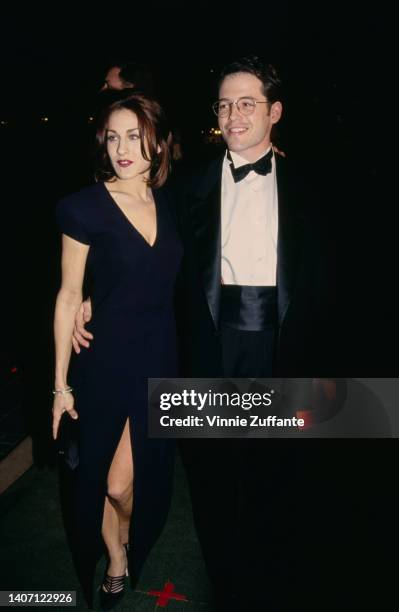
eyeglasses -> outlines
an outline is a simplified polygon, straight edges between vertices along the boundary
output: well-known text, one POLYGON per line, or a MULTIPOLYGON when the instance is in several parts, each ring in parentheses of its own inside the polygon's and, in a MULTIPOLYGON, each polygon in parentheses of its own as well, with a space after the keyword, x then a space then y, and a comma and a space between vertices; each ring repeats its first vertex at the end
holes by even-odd
POLYGON ((257 103, 264 103, 269 104, 269 100, 257 100, 251 97, 243 97, 234 101, 222 100, 215 102, 212 106, 214 113, 219 117, 224 117, 228 116, 231 112, 232 106, 234 104, 240 114, 245 115, 251 115, 255 110, 257 103))

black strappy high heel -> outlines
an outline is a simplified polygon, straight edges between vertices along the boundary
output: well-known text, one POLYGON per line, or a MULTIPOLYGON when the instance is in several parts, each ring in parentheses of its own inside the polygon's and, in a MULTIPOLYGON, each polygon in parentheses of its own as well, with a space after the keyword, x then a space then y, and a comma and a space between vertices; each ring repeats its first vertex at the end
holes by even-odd
MULTIPOLYGON (((128 565, 126 565, 126 570, 124 575, 115 577, 109 575, 106 570, 101 588, 100 589, 100 603, 101 609, 105 612, 110 610, 115 607, 122 598, 125 592, 125 577, 129 575, 128 569, 128 565)), ((126 562, 128 562, 127 554, 128 552, 128 545, 125 544, 124 547, 126 555, 126 562)))

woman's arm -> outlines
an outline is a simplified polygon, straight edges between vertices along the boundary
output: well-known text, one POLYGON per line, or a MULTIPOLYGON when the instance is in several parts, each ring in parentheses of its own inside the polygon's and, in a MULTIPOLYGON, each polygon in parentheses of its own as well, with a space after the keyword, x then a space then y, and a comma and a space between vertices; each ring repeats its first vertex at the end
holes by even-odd
MULTIPOLYGON (((54 321, 55 355, 56 362, 55 369, 55 384, 54 389, 62 391, 68 388, 67 377, 72 345, 72 336, 76 313, 82 301, 82 288, 85 268, 89 247, 63 234, 62 239, 62 280, 61 287, 57 295, 54 321)), ((72 394, 68 392, 64 394, 59 393, 55 395, 53 407, 53 438, 56 439, 60 420, 63 412, 67 411, 72 418, 78 418, 77 412, 74 408, 74 402, 72 394)))

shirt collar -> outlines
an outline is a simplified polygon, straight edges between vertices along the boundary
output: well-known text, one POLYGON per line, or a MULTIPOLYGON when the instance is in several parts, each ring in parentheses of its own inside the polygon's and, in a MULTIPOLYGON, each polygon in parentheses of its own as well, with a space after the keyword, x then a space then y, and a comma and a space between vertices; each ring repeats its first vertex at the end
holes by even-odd
MULTIPOLYGON (((230 151, 231 158, 233 162, 235 168, 248 164, 249 162, 237 153, 235 152, 230 151)), ((270 146, 253 162, 251 163, 254 163, 259 159, 263 157, 264 155, 268 153, 271 148, 271 146, 270 146)), ((227 155, 227 150, 226 152, 226 157, 227 155)))

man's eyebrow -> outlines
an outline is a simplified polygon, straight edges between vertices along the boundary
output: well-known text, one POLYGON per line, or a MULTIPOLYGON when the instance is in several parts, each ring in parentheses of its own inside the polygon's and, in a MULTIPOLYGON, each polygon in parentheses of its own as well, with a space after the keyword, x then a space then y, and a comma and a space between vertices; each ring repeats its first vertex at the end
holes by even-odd
MULTIPOLYGON (((235 99, 238 100, 250 98, 252 99, 255 97, 252 95, 246 94, 248 95, 243 95, 238 98, 235 99)), ((219 98, 218 102, 219 101, 228 101, 232 102, 233 100, 232 98, 228 98, 224 97, 225 98, 219 98)))

